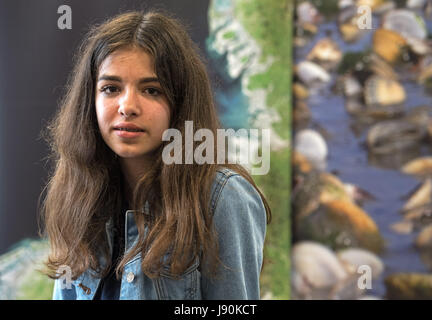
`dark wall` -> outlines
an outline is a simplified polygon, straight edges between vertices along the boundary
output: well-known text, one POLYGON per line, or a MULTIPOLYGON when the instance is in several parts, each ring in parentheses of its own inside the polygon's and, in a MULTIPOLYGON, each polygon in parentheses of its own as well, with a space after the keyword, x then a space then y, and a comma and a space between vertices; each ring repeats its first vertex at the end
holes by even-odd
POLYGON ((0 146, 2 154, 0 160, 0 254, 14 243, 24 238, 37 236, 38 198, 47 179, 49 167, 44 159, 47 155, 48 149, 45 143, 39 136, 42 129, 55 112, 67 78, 72 66, 72 56, 83 36, 91 24, 100 22, 125 10, 159 8, 172 13, 189 26, 192 38, 204 52, 204 41, 208 34, 207 19, 208 0, 159 0, 147 1, 129 0, 125 1, 111 0, 70 0, 66 1, 48 0, 29 1, 25 0, 0 0, 0 146), (60 16, 56 11, 60 5, 69 5, 72 10, 72 30, 60 30, 57 25, 57 21, 60 16))

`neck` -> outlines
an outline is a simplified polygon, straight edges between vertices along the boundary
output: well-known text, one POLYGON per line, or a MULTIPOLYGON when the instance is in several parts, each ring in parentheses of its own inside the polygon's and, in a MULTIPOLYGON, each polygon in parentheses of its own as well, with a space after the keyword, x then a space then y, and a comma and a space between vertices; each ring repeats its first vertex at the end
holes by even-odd
POLYGON ((133 191, 135 188, 139 179, 150 167, 150 163, 147 161, 143 161, 143 159, 129 158, 119 158, 121 168, 125 182, 124 187, 124 194, 129 204, 132 204, 133 191))

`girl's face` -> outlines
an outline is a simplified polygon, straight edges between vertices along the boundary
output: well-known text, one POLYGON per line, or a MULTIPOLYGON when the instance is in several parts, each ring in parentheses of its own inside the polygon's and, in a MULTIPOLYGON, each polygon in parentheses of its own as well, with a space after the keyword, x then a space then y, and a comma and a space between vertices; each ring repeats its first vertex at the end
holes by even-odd
POLYGON ((166 97, 163 92, 154 70, 152 57, 140 48, 126 48, 117 50, 108 56, 102 63, 99 69, 97 80, 95 101, 98 124, 102 136, 105 142, 119 157, 127 159, 148 159, 150 154, 161 144, 163 131, 168 128, 170 121, 170 110, 166 97))

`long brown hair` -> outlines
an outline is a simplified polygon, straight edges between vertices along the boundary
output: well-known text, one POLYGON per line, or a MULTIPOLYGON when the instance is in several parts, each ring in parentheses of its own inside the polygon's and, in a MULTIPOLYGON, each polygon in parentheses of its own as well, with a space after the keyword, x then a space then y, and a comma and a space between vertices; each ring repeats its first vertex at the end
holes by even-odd
MULTIPOLYGON (((109 262, 103 269, 98 257, 102 255, 111 262, 106 237, 105 224, 112 217, 120 215, 123 197, 123 178, 118 159, 114 153, 104 142, 98 128, 95 109, 95 89, 98 70, 105 58, 116 50, 130 46, 141 48, 153 58, 155 71, 171 109, 171 119, 170 128, 176 128, 185 136, 185 120, 192 120, 195 129, 208 128, 215 134, 220 126, 206 69, 195 45, 188 35, 185 28, 174 18, 155 12, 129 12, 117 16, 91 29, 85 38, 76 55, 75 67, 68 81, 67 89, 58 111, 44 134, 52 150, 51 154, 55 167, 45 188, 46 193, 41 210, 42 221, 50 242, 51 250, 46 264, 49 277, 58 278, 56 271, 62 264, 70 267, 74 278, 89 268, 99 274, 105 274, 109 268, 109 262)), ((166 165, 162 160, 162 150, 170 142, 162 142, 156 153, 152 166, 139 180, 133 192, 132 208, 139 235, 137 243, 124 256, 117 267, 117 274, 121 273, 125 264, 138 254, 142 252, 142 271, 150 277, 158 276, 164 263, 170 265, 172 274, 181 274, 189 265, 191 258, 201 257, 215 271, 219 261, 216 254, 218 248, 209 207, 211 184, 218 168, 217 164, 166 165), (142 211, 147 201, 150 207, 150 220, 142 211), (167 262, 162 259, 169 250, 170 254, 167 262), (149 230, 145 236, 146 225, 149 230)), ((247 179, 257 190, 261 196, 267 212, 267 220, 270 221, 270 209, 264 197, 244 168, 236 164, 224 164, 247 179)))

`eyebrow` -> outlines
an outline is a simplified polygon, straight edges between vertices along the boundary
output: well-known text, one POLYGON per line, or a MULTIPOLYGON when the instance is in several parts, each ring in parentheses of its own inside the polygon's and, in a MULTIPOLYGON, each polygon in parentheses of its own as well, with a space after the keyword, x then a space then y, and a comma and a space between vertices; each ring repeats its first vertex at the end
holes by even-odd
MULTIPOLYGON (((98 78, 98 82, 101 81, 105 80, 112 81, 122 82, 122 78, 117 76, 111 75, 103 75, 98 78)), ((153 82, 159 82, 158 78, 156 77, 145 77, 140 79, 139 79, 138 83, 140 84, 144 83, 153 82)))

